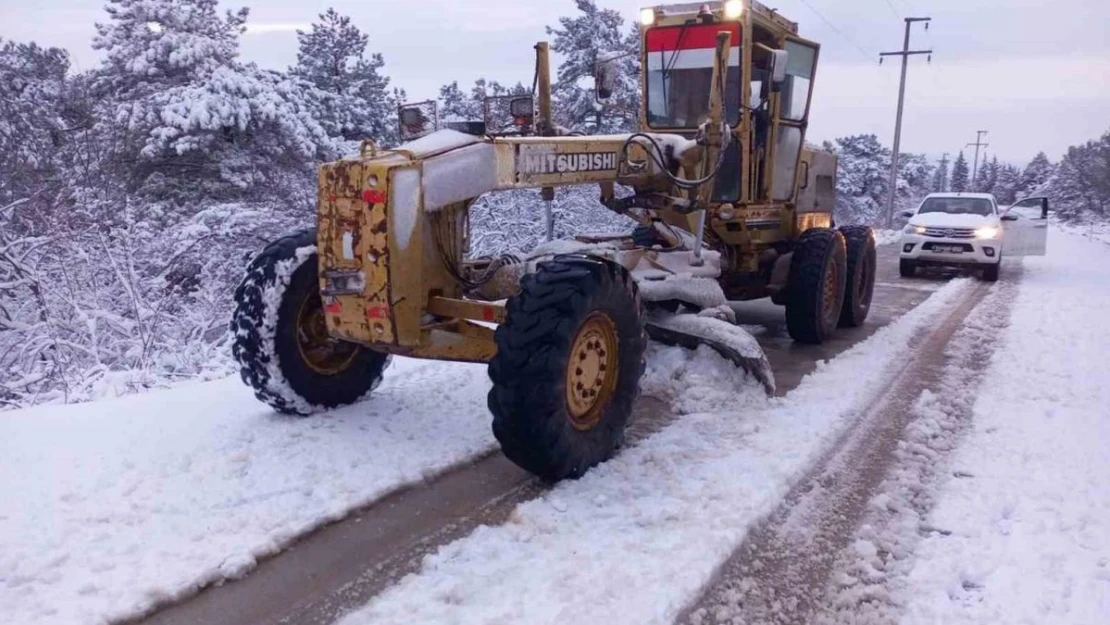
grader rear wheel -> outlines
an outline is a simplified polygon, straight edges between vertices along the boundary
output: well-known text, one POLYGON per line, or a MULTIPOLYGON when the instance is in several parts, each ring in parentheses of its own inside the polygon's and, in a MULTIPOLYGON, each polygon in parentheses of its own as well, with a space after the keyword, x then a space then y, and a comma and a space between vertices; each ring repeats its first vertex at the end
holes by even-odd
POLYGON ((847 271, 845 241, 841 233, 833 229, 817 228, 805 231, 796 245, 791 262, 786 309, 787 328, 791 337, 800 343, 820 344, 831 336, 839 321, 844 298, 847 271))
POLYGON ((509 300, 507 321, 496 329, 497 354, 490 363, 489 373, 493 384, 487 400, 493 417, 493 431, 507 457, 523 468, 549 481, 578 477, 593 466, 611 457, 620 443, 639 389, 639 380, 643 372, 646 343, 643 308, 634 282, 624 269, 608 262, 583 256, 564 256, 539 264, 536 273, 523 277, 521 292, 509 300))
POLYGON ((249 265, 246 277, 235 292, 236 307, 231 323, 233 357, 239 362, 242 380, 253 388, 256 396, 279 412, 304 415, 358 401, 378 386, 391 357, 354 344, 333 339, 328 334, 319 291, 315 230, 305 230, 270 243, 249 265))

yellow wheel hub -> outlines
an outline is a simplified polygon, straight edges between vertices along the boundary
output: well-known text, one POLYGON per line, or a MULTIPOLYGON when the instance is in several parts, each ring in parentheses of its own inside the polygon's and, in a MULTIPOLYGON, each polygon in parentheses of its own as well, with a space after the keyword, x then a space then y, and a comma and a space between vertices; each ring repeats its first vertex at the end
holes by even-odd
POLYGON ((615 324, 606 313, 593 312, 584 320, 572 342, 566 373, 566 397, 568 412, 572 425, 579 430, 588 430, 597 425, 613 394, 619 369, 618 354, 618 340, 615 324))
POLYGON ((323 375, 335 375, 347 369, 355 359, 360 348, 356 344, 334 339, 329 335, 326 324, 326 319, 319 294, 315 292, 303 299, 298 312, 296 328, 298 349, 304 363, 312 370, 323 375))

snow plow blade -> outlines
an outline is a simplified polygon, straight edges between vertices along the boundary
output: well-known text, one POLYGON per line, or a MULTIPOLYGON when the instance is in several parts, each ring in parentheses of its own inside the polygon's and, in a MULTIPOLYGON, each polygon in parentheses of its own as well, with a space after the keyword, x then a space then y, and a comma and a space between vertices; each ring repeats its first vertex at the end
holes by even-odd
POLYGON ((656 342, 696 350, 699 345, 706 345, 750 374, 761 384, 769 396, 774 396, 776 386, 772 369, 765 354, 754 337, 738 326, 723 320, 691 314, 660 314, 651 315, 646 326, 649 337, 656 342))

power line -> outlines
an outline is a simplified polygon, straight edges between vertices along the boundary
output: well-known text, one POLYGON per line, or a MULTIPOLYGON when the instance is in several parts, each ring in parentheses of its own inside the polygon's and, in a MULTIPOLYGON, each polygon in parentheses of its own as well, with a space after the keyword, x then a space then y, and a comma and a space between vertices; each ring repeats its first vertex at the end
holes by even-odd
POLYGON ((892 12, 897 19, 902 19, 901 16, 891 1, 892 0, 885 0, 885 2, 892 12))
POLYGON ((837 27, 819 11, 806 0, 799 0, 815 14, 831 29, 851 44, 862 55, 869 60, 872 58, 872 55, 863 50, 857 43, 837 27))

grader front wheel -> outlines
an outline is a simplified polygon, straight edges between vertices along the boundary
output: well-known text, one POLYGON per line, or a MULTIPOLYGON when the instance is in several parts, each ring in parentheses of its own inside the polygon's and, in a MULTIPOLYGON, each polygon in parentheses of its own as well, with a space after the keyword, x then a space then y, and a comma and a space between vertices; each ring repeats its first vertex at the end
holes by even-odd
POLYGON ((319 291, 315 230, 305 230, 272 242, 250 264, 246 276, 234 294, 236 306, 231 323, 233 357, 239 362, 242 380, 253 388, 256 396, 279 412, 305 415, 357 401, 373 390, 381 382, 383 370, 389 365, 389 356, 348 342, 335 340, 328 335, 319 291))
POLYGON ((493 416, 493 431, 507 457, 523 468, 550 481, 579 477, 589 468, 611 457, 621 441, 639 390, 639 380, 643 372, 646 343, 642 305, 634 282, 623 268, 604 261, 582 256, 564 256, 539 264, 536 273, 524 277, 521 292, 509 300, 507 320, 496 331, 497 352, 488 369, 493 385, 487 400, 493 416))

